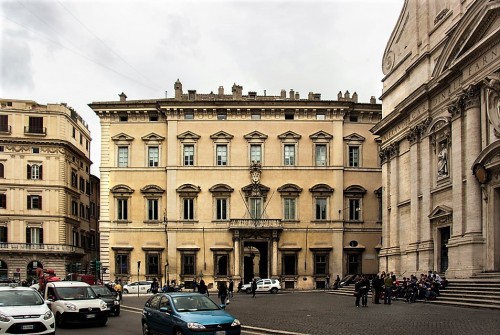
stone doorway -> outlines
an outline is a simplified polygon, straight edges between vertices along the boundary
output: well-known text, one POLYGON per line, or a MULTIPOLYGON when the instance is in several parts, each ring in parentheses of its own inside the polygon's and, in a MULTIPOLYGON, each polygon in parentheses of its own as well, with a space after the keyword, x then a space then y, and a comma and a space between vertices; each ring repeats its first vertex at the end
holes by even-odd
POLYGON ((448 268, 448 246, 447 248, 448 241, 450 237, 450 227, 448 226, 449 227, 444 227, 439 229, 440 243, 439 261, 440 265, 440 273, 445 273, 448 268))
POLYGON ((249 283, 252 279, 256 277, 265 278, 269 278, 269 246, 268 242, 262 241, 258 242, 254 241, 244 241, 243 246, 244 253, 243 270, 243 279, 244 283, 249 283))

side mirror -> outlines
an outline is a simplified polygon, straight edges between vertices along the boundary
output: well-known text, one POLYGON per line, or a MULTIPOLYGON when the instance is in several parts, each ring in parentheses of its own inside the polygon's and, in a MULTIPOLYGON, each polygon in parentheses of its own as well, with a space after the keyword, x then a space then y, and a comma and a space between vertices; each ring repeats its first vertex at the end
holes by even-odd
POLYGON ((160 312, 164 313, 168 313, 168 314, 172 313, 172 308, 170 307, 161 307, 160 310, 160 312))

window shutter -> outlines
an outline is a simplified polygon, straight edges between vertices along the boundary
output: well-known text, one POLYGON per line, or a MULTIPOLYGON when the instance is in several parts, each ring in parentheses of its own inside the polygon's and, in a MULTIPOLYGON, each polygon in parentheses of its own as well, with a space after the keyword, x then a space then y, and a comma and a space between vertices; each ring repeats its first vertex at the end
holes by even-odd
POLYGON ((26 243, 31 243, 31 230, 28 226, 26 229, 26 243))
POLYGON ((27 179, 31 179, 31 165, 28 164, 27 167, 27 179))
POLYGON ((32 209, 31 204, 31 197, 29 194, 27 197, 27 209, 32 209))
POLYGON ((43 179, 42 175, 43 177, 42 170, 43 166, 41 164, 39 167, 39 179, 41 180, 43 179))
POLYGON ((39 235, 40 244, 43 244, 43 228, 40 228, 39 230, 39 234, 40 236, 39 235))

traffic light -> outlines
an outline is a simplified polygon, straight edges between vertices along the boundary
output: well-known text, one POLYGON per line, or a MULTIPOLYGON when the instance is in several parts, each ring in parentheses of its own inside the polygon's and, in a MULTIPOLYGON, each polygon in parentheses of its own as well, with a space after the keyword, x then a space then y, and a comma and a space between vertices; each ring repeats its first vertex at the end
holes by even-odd
POLYGON ((90 272, 91 274, 95 273, 96 269, 96 260, 94 259, 95 260, 91 260, 90 265, 90 272))
POLYGON ((95 268, 97 274, 100 270, 101 263, 100 261, 96 259, 95 262, 95 268))

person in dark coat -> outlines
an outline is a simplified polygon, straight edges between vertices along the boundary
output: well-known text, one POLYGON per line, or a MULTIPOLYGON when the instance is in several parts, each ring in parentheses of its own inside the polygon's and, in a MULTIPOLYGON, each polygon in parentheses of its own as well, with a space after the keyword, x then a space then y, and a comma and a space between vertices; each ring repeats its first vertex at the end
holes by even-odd
POLYGON ((370 282, 367 276, 365 275, 363 275, 361 281, 362 283, 360 289, 361 298, 362 306, 364 307, 368 307, 367 303, 368 299, 368 293, 370 289, 370 282))
POLYGON ((201 279, 199 284, 198 287, 198 292, 201 294, 206 295, 208 294, 208 290, 206 285, 203 279, 201 279))
POLYGON ((219 282, 218 293, 218 294, 219 299, 220 297, 221 305, 225 306, 227 302, 228 290, 228 286, 227 288, 226 282, 221 282, 220 284, 219 282))
POLYGON ((355 302, 355 306, 358 307, 360 306, 360 300, 362 295, 361 290, 362 284, 362 277, 360 276, 356 276, 355 281, 354 290, 355 302))
POLYGON ((232 298, 233 297, 234 285, 233 281, 231 278, 229 283, 228 290, 228 297, 232 298))
POLYGON ((159 288, 159 284, 157 280, 157 278, 154 278, 152 283, 151 284, 150 291, 154 294, 158 293, 159 288))
POLYGON ((383 281, 377 274, 372 281, 372 283, 374 290, 374 304, 380 304, 380 298, 383 288, 383 281))
POLYGON ((255 298, 256 297, 257 283, 255 278, 254 278, 251 285, 252 297, 253 298, 255 298))

